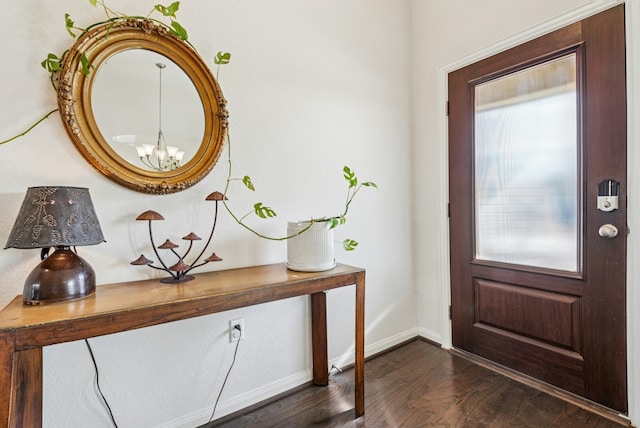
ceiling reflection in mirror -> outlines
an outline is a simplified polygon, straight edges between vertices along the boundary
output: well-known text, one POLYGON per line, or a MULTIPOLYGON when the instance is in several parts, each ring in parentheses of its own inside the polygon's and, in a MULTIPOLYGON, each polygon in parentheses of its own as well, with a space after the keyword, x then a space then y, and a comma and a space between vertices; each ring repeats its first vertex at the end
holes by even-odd
POLYGON ((201 100, 192 82, 180 67, 168 58, 155 52, 142 49, 132 49, 119 52, 104 61, 94 78, 92 90, 92 107, 96 122, 105 140, 120 157, 138 167, 150 170, 163 171, 178 168, 189 161, 198 150, 204 134, 204 115, 201 100))

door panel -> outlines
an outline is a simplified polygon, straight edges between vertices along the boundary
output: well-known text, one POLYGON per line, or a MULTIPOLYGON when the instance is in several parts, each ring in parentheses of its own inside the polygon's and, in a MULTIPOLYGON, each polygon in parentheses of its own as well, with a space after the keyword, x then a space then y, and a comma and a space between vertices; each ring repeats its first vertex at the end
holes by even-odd
POLYGON ((539 290, 531 288, 493 282, 476 278, 474 294, 476 298, 476 325, 490 326, 508 332, 516 332, 522 336, 536 338, 538 341, 565 348, 576 352, 580 351, 579 340, 580 334, 579 327, 580 299, 575 296, 566 295, 539 290), (518 312, 512 309, 519 308, 518 312))
POLYGON ((624 42, 624 7, 619 6, 449 74, 450 224, 453 345, 625 413, 627 409, 626 384, 626 266, 626 96, 624 42), (615 210, 599 211, 596 199, 608 178, 618 185, 619 208, 615 210), (600 236, 598 230, 603 224, 614 224, 621 233, 611 239, 600 236))

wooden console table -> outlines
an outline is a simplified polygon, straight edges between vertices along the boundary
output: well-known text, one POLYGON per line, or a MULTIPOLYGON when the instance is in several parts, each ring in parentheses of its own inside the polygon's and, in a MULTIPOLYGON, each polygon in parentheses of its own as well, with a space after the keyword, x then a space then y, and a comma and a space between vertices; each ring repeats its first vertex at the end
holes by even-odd
POLYGON ((341 265, 329 271, 308 273, 289 271, 283 263, 198 274, 195 280, 177 285, 163 284, 156 280, 137 281, 98 286, 95 294, 82 300, 39 306, 24 306, 19 295, 0 312, 0 427, 42 427, 42 347, 55 344, 125 331, 303 295, 311 296, 313 374, 313 382, 318 385, 328 385, 328 371, 326 313, 326 296, 324 291, 355 284, 355 417, 364 415, 364 321, 365 269, 341 265))

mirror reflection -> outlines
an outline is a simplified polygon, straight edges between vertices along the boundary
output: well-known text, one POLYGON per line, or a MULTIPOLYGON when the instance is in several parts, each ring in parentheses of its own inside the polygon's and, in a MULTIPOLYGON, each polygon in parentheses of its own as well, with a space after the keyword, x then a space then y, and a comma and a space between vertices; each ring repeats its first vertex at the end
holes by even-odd
POLYGON ((578 101, 576 89, 576 54, 571 54, 475 86, 475 172, 476 258, 486 260, 576 272, 579 267, 579 241, 578 120, 578 101))
POLYGON ((129 49, 115 53, 101 64, 93 82, 91 103, 96 123, 105 140, 118 155, 133 166, 151 171, 167 171, 179 168, 190 160, 198 150, 203 138, 205 127, 204 112, 199 95, 192 81, 178 65, 168 58, 155 52, 143 49, 129 49))

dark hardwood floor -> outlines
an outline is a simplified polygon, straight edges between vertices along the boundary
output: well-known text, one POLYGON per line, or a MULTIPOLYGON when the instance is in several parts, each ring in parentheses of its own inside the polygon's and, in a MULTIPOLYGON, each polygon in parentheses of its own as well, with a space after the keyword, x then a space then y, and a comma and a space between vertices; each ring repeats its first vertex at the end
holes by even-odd
POLYGON ((310 386, 285 397, 232 419, 226 418, 203 427, 365 427, 369 428, 398 427, 594 427, 600 428, 624 426, 509 378, 453 354, 422 340, 415 340, 368 361, 365 367, 365 415, 354 421, 353 396, 353 370, 346 370, 342 373, 332 373, 329 387, 310 386))

